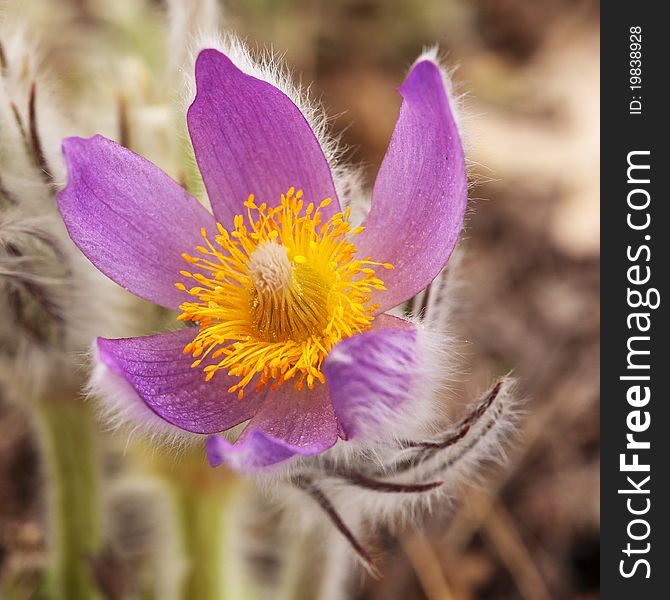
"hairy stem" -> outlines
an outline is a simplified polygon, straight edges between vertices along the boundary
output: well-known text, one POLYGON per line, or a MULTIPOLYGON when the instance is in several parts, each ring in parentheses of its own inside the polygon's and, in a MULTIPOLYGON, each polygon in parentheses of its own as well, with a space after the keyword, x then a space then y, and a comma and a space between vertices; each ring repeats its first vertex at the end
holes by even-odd
POLYGON ((187 565, 182 597, 186 600, 250 600, 251 596, 245 580, 239 541, 235 535, 239 533, 236 513, 242 502, 243 490, 236 481, 230 481, 230 486, 212 485, 212 481, 194 481, 190 476, 175 482, 175 487, 183 550, 187 565))
POLYGON ((99 483, 99 467, 95 424, 88 406, 82 402, 69 402, 49 401, 36 404, 36 415, 39 426, 48 500, 48 511, 50 542, 50 562, 48 576, 51 600, 97 600, 101 598, 90 568, 90 560, 99 552, 101 539, 99 483))

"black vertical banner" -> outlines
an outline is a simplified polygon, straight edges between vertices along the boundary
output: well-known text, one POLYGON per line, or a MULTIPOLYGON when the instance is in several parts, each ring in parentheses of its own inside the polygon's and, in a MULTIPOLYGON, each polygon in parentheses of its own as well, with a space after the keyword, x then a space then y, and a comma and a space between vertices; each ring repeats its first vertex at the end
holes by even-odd
POLYGON ((666 377, 670 375, 667 307, 670 300, 668 285, 670 266, 670 220, 666 218, 670 198, 666 189, 670 168, 668 111, 670 107, 670 25, 661 13, 663 2, 604 2, 602 18, 601 75, 601 113, 602 333, 601 378, 602 470, 601 491, 602 523, 601 585, 603 598, 635 600, 669 598, 670 550, 670 402, 666 377))

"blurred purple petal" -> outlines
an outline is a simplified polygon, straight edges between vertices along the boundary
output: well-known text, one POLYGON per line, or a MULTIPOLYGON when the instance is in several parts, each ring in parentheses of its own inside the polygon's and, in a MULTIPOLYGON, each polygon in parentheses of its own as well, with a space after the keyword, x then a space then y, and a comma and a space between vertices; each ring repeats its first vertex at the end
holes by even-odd
POLYGON ((208 438, 206 446, 209 464, 214 468, 224 464, 240 472, 247 472, 278 463, 300 453, 300 450, 270 436, 259 430, 251 430, 246 436, 233 443, 229 442, 225 437, 213 435, 208 438))
POLYGON ((415 330, 416 328, 415 324, 406 319, 389 314, 382 314, 375 316, 375 317, 372 323, 372 330, 394 328, 400 329, 415 330))
POLYGON ((212 215, 158 167, 127 149, 101 136, 86 139, 73 137, 63 140, 63 150, 69 173, 68 185, 58 194, 58 205, 71 238, 94 265, 112 279, 135 294, 166 307, 175 309, 187 298, 173 284, 181 279, 178 272, 188 266, 180 254, 193 251, 202 241, 199 228, 214 226, 212 215))
POLYGON ((317 383, 312 391, 306 387, 301 391, 297 391, 290 380, 275 391, 269 393, 262 407, 249 423, 236 442, 232 444, 220 436, 209 437, 207 447, 210 464, 215 467, 223 463, 239 471, 249 471, 274 464, 296 455, 310 455, 319 453, 329 448, 336 442, 338 435, 338 428, 332 406, 328 396, 328 390, 325 385, 317 383))
POLYGON ((284 93, 268 83, 247 75, 237 68, 227 56, 213 49, 206 49, 199 54, 196 64, 197 95, 188 112, 188 126, 200 170, 216 217, 226 228, 232 229, 234 215, 244 212, 243 203, 252 192, 258 200, 272 206, 279 204, 280 198, 291 186, 304 191, 305 200, 317 203, 329 196, 335 201, 322 212, 326 218, 340 210, 329 166, 318 141, 302 113, 284 93))
POLYGON ((171 424, 190 432, 206 434, 223 431, 251 418, 261 404, 265 393, 256 394, 251 389, 242 400, 227 392, 228 387, 238 382, 238 378, 232 378, 220 371, 211 381, 207 382, 201 367, 191 368, 191 358, 182 354, 183 347, 194 338, 197 330, 189 328, 180 331, 153 336, 121 339, 98 339, 99 359, 110 369, 126 379, 130 383, 144 403, 159 416, 171 424))
POLYGON ((424 60, 415 65, 399 90, 404 99, 391 141, 374 186, 371 211, 364 224, 367 229, 357 237, 358 255, 393 264, 394 268, 381 274, 388 291, 373 291, 373 300, 380 304, 380 312, 397 305, 416 294, 433 280, 447 261, 455 245, 462 226, 467 199, 467 179, 462 145, 439 68, 432 61, 424 60))
POLYGON ((411 404, 410 387, 418 370, 417 329, 410 323, 401 319, 386 319, 385 323, 394 327, 376 329, 346 338, 334 347, 324 363, 323 368, 335 412, 342 432, 346 439, 357 438, 373 438, 384 434, 390 424, 395 422, 411 404))

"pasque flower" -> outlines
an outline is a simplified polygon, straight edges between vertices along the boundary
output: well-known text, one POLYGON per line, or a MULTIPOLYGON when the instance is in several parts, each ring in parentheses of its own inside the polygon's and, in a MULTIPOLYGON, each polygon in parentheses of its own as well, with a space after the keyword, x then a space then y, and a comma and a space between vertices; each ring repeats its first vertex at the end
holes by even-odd
POLYGON ((101 271, 134 294, 180 313, 177 319, 192 325, 171 333, 127 339, 97 339, 98 362, 113 376, 123 400, 106 399, 137 419, 208 437, 208 457, 213 466, 224 463, 244 472, 283 461, 295 455, 313 455, 329 449, 340 439, 372 439, 389 434, 387 424, 413 412, 418 374, 422 372, 421 332, 415 323, 384 313, 427 287, 447 262, 461 230, 466 203, 467 184, 463 152, 442 72, 430 55, 415 63, 400 90, 403 101, 391 141, 373 188, 371 210, 360 228, 350 224, 350 210, 341 205, 332 169, 316 134, 298 105, 273 84, 245 73, 225 54, 211 48, 200 52, 196 64, 197 95, 188 112, 188 126, 197 162, 211 204, 213 215, 160 169, 134 153, 103 137, 65 139, 63 146, 70 179, 57 200, 70 237, 101 271), (234 442, 218 434, 247 421, 246 427, 234 442))

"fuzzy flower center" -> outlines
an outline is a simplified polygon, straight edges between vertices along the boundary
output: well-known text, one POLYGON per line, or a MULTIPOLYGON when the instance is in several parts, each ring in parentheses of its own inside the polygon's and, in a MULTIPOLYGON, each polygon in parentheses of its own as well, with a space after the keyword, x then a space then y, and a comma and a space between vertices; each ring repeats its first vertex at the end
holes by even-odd
POLYGON ((305 206, 301 192, 291 188, 282 198, 279 206, 271 208, 264 203, 257 205, 252 194, 245 203, 247 216, 237 215, 234 220, 234 231, 229 232, 219 223, 213 240, 202 230, 204 245, 196 247, 197 255, 183 254, 183 258, 192 265, 194 272, 182 271, 182 275, 194 280, 195 286, 188 289, 182 282, 175 285, 195 298, 181 305, 178 319, 195 323, 200 329, 194 340, 184 348, 184 353, 193 355, 192 368, 198 367, 209 356, 208 364, 203 368, 208 381, 221 369, 240 380, 228 389, 242 398, 246 387, 253 382, 258 392, 269 384, 273 389, 294 378, 297 390, 325 380, 320 367, 332 347, 342 339, 370 328, 377 305, 369 305, 371 290, 384 290, 383 281, 375 275, 375 267, 392 268, 390 264, 358 259, 351 237, 363 231, 362 227, 352 230, 349 221, 349 209, 322 222, 321 209, 329 205, 332 199, 326 199, 317 206, 312 203, 305 206))

